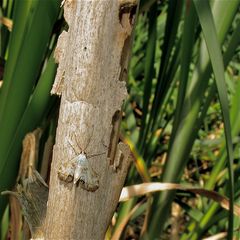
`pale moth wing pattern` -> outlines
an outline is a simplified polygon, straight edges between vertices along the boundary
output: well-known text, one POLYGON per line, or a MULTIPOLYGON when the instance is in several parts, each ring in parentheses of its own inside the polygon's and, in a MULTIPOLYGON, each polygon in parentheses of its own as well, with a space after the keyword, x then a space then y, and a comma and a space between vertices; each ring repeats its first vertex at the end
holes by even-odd
MULTIPOLYGON (((69 183, 73 182, 74 185, 79 184, 84 189, 88 191, 96 191, 99 187, 99 179, 98 174, 94 171, 90 165, 89 161, 85 152, 81 150, 79 155, 73 146, 75 146, 70 142, 72 141, 68 141, 69 143, 72 147, 77 156, 73 158, 69 161, 62 163, 60 167, 59 166, 58 175, 59 179, 67 183, 69 183)), ((97 154, 100 155, 102 154, 97 154)), ((96 156, 98 155, 93 155, 96 156)))

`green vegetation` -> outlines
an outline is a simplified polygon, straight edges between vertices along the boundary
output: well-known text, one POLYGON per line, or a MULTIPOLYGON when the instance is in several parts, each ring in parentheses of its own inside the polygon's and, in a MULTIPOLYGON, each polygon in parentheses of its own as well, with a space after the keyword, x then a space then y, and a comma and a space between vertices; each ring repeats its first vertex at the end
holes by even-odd
MULTIPOLYGON (((133 198, 124 203, 120 203, 115 215, 115 224, 108 229, 107 238, 111 239, 115 232, 120 232, 121 239, 134 238, 151 239, 174 239, 174 232, 177 228, 177 233, 181 240, 190 239, 199 239, 227 231, 227 239, 239 238, 239 217, 233 216, 233 204, 239 202, 239 166, 240 100, 239 57, 240 25, 239 0, 222 1, 194 0, 171 0, 167 1, 141 0, 137 23, 128 80, 129 99, 124 105, 124 116, 122 124, 122 132, 126 140, 131 146, 136 160, 131 167, 126 182, 126 186, 146 182, 168 182, 194 186, 216 191, 230 199, 230 208, 227 212, 217 203, 183 191, 167 191, 152 194, 139 198, 133 198)), ((49 94, 56 70, 52 54, 60 31, 63 27, 62 14, 60 10, 60 1, 52 0, 46 1, 36 0, 32 1, 2 0, 0 9, 1 19, 0 25, 1 35, 0 57, 6 60, 3 82, 0 92, 0 192, 11 188, 15 183, 20 159, 22 140, 27 133, 40 126, 43 130, 39 151, 40 160, 38 165, 40 169, 44 144, 50 136, 54 136, 58 101, 49 94), (10 34, 2 17, 13 20, 13 28, 10 34)), ((8 210, 3 214, 7 204, 7 198, 0 196, 0 214, 2 221, 1 235, 4 240, 9 221, 8 210)))

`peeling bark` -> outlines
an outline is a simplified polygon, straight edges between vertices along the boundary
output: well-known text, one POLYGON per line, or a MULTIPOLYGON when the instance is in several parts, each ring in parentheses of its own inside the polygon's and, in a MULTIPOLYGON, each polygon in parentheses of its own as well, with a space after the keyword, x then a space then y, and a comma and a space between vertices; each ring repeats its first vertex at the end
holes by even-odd
POLYGON ((48 202, 44 233, 45 239, 104 239, 107 228, 117 205, 127 172, 130 160, 130 151, 127 145, 119 142, 119 130, 121 118, 121 106, 127 96, 126 83, 127 72, 134 20, 137 9, 137 2, 133 0, 107 0, 103 1, 95 0, 65 0, 64 5, 64 15, 69 27, 68 32, 63 32, 59 38, 55 55, 59 64, 54 85, 51 93, 61 95, 61 102, 57 132, 52 161, 48 202))

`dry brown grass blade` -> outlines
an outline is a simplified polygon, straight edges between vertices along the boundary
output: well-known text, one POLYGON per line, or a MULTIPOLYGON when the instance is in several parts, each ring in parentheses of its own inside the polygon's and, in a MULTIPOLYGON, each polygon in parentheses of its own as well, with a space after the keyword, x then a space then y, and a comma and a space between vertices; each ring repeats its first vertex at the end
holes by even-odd
POLYGON ((140 237, 142 237, 145 233, 147 230, 147 228, 149 224, 149 215, 151 211, 152 199, 152 195, 150 194, 148 195, 147 196, 147 202, 146 213, 144 219, 143 225, 141 229, 140 237))
POLYGON ((1 17, 0 19, 0 23, 7 27, 7 28, 11 33, 13 25, 13 21, 10 19, 5 17, 1 17))
POLYGON ((125 216, 117 228, 111 238, 111 240, 119 240, 123 231, 125 228, 128 222, 133 215, 136 211, 144 202, 145 201, 142 201, 140 202, 134 206, 130 212, 125 216))
MULTIPOLYGON (((212 236, 201 239, 203 240, 221 240, 226 239, 227 233, 228 232, 222 232, 217 234, 216 234, 212 236)), ((232 240, 236 240, 240 238, 235 237, 234 236, 232 240)), ((237 231, 239 231, 239 229, 234 230, 237 231)))
POLYGON ((42 160, 40 173, 43 179, 46 180, 48 175, 48 173, 50 170, 50 166, 52 158, 52 153, 54 142, 53 136, 51 135, 50 135, 47 140, 44 146, 44 150, 42 160))
MULTIPOLYGON (((160 191, 175 190, 179 190, 191 192, 195 194, 200 194, 198 195, 204 196, 220 204, 223 209, 229 210, 229 200, 228 198, 217 193, 217 192, 204 189, 203 188, 189 187, 178 184, 172 183, 160 183, 156 182, 154 183, 144 183, 127 187, 124 187, 121 193, 119 201, 125 201, 133 197, 140 196, 151 193, 160 191)), ((234 214, 238 216, 240 216, 240 208, 238 205, 234 205, 234 214)))
POLYGON ((209 237, 202 239, 205 240, 219 240, 226 239, 227 233, 228 232, 221 232, 223 233, 219 233, 209 237))
POLYGON ((23 143, 23 148, 19 170, 18 176, 17 178, 17 182, 21 179, 22 181, 32 175, 32 172, 35 167, 37 164, 38 156, 38 152, 39 142, 42 134, 42 130, 39 128, 38 128, 33 131, 25 135, 22 145, 23 143))
MULTIPOLYGON (((26 178, 33 177, 33 172, 37 163, 39 142, 41 137, 42 131, 39 127, 33 131, 27 134, 26 135, 23 141, 23 148, 21 156, 21 160, 17 179, 17 183, 26 183, 26 178)), ((25 223, 25 222, 22 218, 22 213, 19 201, 20 194, 22 197, 22 190, 19 193, 18 189, 23 189, 20 185, 17 185, 16 189, 15 187, 16 192, 6 191, 2 192, 2 194, 9 194, 11 215, 10 220, 11 223, 10 234, 11 239, 20 239, 20 233, 23 228, 25 237, 29 235, 29 230, 25 223)), ((31 196, 28 191, 27 197, 31 196)), ((25 199, 24 200, 26 203, 25 199)))
POLYGON ((17 199, 14 196, 10 195, 9 198, 9 202, 11 215, 10 220, 10 233, 9 235, 10 239, 20 239, 20 234, 22 227, 23 222, 22 221, 21 209, 17 199))

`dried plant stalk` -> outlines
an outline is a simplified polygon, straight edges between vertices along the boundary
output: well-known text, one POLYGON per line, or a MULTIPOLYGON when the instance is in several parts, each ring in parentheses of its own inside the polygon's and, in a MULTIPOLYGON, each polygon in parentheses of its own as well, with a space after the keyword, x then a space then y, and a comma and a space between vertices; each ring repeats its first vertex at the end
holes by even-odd
POLYGON ((43 227, 45 219, 47 206, 48 192, 48 187, 39 173, 34 169, 37 163, 38 157, 38 150, 40 138, 42 133, 42 129, 36 128, 33 132, 27 133, 23 141, 23 148, 17 181, 17 184, 13 191, 5 191, 0 194, 10 194, 11 223, 11 239, 18 239, 18 236, 22 227, 22 214, 22 212, 28 224, 29 228, 27 227, 26 222, 23 222, 23 231, 26 238, 29 234, 29 230, 30 229, 32 237, 33 239, 37 239, 44 238, 43 231, 43 227), (22 211, 21 214, 20 207, 21 206, 22 211))
POLYGON ((129 1, 107 0, 103 1, 95 0, 65 0, 64 5, 64 15, 69 27, 68 32, 64 32, 60 35, 55 55, 59 64, 56 79, 52 90, 53 94, 61 95, 61 102, 57 132, 53 155, 53 160, 51 168, 50 187, 45 228, 45 239, 103 239, 106 231, 118 202, 120 193, 126 176, 130 157, 130 149, 124 144, 119 142, 119 129, 121 118, 121 107, 124 100, 127 96, 126 85, 126 79, 134 19, 137 11, 137 0, 129 1))

